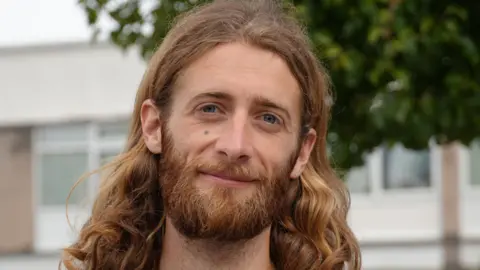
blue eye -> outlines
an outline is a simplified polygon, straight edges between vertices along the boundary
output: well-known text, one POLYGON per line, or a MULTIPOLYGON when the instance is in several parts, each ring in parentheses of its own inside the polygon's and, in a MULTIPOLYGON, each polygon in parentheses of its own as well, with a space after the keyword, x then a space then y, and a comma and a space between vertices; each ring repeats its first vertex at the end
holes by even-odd
POLYGON ((275 124, 279 122, 278 121, 277 117, 271 114, 264 114, 263 116, 263 120, 271 124, 275 124))
POLYGON ((217 106, 213 105, 207 105, 201 108, 202 112, 209 113, 213 113, 217 112, 218 109, 217 106))

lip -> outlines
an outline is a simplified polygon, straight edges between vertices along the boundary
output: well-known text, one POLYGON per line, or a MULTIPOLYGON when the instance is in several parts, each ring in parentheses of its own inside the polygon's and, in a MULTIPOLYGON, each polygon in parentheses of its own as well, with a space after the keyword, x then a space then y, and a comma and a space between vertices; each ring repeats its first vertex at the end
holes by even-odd
POLYGON ((254 182, 254 180, 253 179, 243 178, 241 177, 228 175, 223 173, 211 172, 200 172, 200 174, 209 178, 215 182, 220 183, 224 185, 231 186, 243 186, 248 185, 254 182))
POLYGON ((235 176, 231 176, 226 174, 220 173, 205 173, 207 174, 215 177, 220 178, 231 181, 244 182, 251 182, 254 180, 245 178, 235 176))

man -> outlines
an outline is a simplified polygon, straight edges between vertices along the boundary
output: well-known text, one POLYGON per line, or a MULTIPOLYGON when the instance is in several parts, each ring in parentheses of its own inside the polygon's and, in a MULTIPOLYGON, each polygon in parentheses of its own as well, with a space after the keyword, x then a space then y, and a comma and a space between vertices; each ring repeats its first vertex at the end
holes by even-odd
POLYGON ((78 240, 66 250, 62 262, 69 269, 122 269, 255 269, 342 269, 347 265, 352 269, 360 269, 360 253, 358 244, 346 221, 349 204, 348 192, 329 165, 326 149, 326 135, 329 116, 329 78, 310 49, 307 38, 294 20, 272 1, 217 1, 190 12, 178 20, 150 61, 147 71, 138 91, 126 150, 110 166, 110 173, 103 181, 90 218, 82 229, 78 240))

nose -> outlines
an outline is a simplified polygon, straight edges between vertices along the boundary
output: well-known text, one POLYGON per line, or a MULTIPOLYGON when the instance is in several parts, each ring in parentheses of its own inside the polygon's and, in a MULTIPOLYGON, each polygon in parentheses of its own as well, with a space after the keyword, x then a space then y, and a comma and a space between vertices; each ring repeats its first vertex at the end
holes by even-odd
POLYGON ((236 114, 231 120, 228 125, 224 128, 215 145, 216 151, 221 157, 221 158, 226 159, 230 162, 235 163, 244 163, 248 161, 251 157, 252 153, 252 146, 249 136, 248 116, 240 114, 236 114))

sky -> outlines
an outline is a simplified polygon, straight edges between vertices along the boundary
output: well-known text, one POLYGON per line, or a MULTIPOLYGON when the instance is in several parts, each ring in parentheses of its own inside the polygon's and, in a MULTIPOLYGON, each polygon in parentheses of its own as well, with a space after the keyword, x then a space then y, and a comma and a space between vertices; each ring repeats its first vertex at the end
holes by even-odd
MULTIPOLYGON (((76 0, 0 0, 0 48, 5 47, 11 47, 40 45, 56 43, 89 41, 92 32, 88 25, 83 10, 79 7, 76 0)), ((101 24, 102 28, 107 28, 112 27, 112 22, 102 19, 101 24)))

